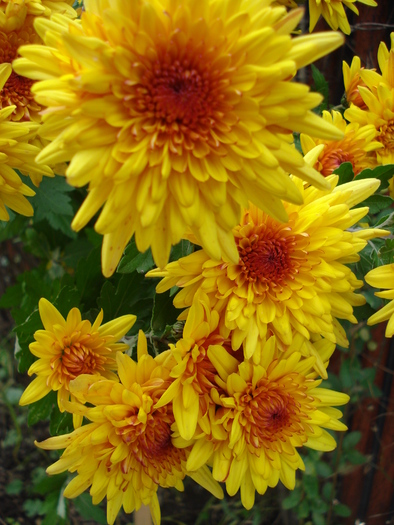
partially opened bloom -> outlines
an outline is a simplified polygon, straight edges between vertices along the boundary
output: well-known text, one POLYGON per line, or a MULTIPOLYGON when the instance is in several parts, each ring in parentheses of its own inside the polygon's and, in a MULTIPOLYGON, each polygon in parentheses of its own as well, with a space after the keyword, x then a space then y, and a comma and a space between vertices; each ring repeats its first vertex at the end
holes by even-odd
POLYGON ((375 151, 382 148, 382 144, 375 139, 377 132, 373 124, 361 126, 357 123, 347 123, 339 111, 323 111, 323 118, 334 125, 344 133, 344 138, 340 140, 331 140, 315 139, 305 134, 301 134, 301 145, 304 155, 305 155, 318 145, 322 144, 325 146, 319 154, 318 159, 314 165, 315 169, 325 176, 332 174, 343 162, 351 162, 355 176, 364 169, 376 167, 377 163, 375 151))
POLYGON ((219 314, 215 309, 211 309, 208 297, 201 290, 196 295, 183 331, 182 337, 175 345, 170 344, 165 363, 166 367, 171 370, 170 375, 173 381, 157 405, 159 407, 171 402, 173 406, 174 416, 181 436, 188 441, 194 435, 198 422, 209 409, 209 405, 213 403, 210 396, 211 390, 217 388, 215 381, 216 371, 209 359, 207 353, 210 348, 214 348, 225 344, 229 350, 228 343, 218 332, 219 314))
POLYGON ((78 15, 72 7, 74 0, 0 0, 0 31, 10 32, 21 29, 25 22, 26 17, 31 18, 38 16, 43 16, 48 17, 52 14, 59 13, 66 15, 71 18, 74 18, 78 15))
MULTIPOLYGON (((295 485, 295 474, 297 469, 304 469, 304 464, 296 449, 304 446, 323 451, 333 450, 336 445, 335 440, 325 429, 346 430, 346 426, 337 420, 342 416, 341 412, 333 407, 347 403, 350 396, 319 387, 321 380, 317 380, 313 367, 314 358, 302 359, 298 352, 277 357, 274 335, 267 342, 258 365, 248 361, 240 362, 222 347, 208 350, 208 356, 218 372, 217 383, 224 392, 212 391, 217 408, 210 416, 210 434, 198 429, 195 435, 195 442, 187 463, 188 469, 198 468, 207 461, 213 465, 212 475, 215 479, 225 483, 228 494, 232 496, 240 489, 242 504, 249 509, 254 505, 255 491, 263 495, 268 487, 275 487, 280 480, 287 488, 293 489, 295 485)), ((179 437, 174 441, 178 447, 183 445, 183 439, 179 437)))
POLYGON ((361 61, 358 56, 354 56, 351 63, 350 67, 344 60, 343 65, 343 73, 346 102, 348 105, 353 104, 361 108, 362 109, 366 109, 367 107, 359 92, 359 86, 366 87, 365 82, 361 79, 360 72, 364 70, 364 67, 361 67, 361 61))
POLYGON ((121 507, 128 513, 138 510, 142 504, 149 505, 155 525, 160 525, 160 510, 157 494, 158 487, 175 487, 179 490, 184 490, 182 481, 187 474, 219 498, 224 497, 221 488, 211 477, 209 470, 204 464, 190 475, 185 466, 190 450, 174 448, 171 437, 174 418, 171 404, 156 408, 157 402, 170 382, 169 371, 160 365, 160 357, 155 359, 147 354, 145 337, 141 334, 139 340, 138 363, 118 352, 116 357, 120 382, 82 375, 70 383, 71 393, 94 406, 89 408, 80 404, 68 403, 67 409, 86 417, 89 423, 67 435, 50 438, 37 446, 47 449, 65 449, 60 459, 46 470, 51 475, 67 470, 78 473, 64 491, 64 496, 74 498, 89 488, 95 505, 107 497, 107 521, 112 525, 121 507))
MULTIPOLYGON (((36 136, 38 125, 32 122, 9 122, 9 118, 16 106, 10 106, 0 110, 0 220, 5 221, 9 220, 9 215, 7 208, 26 216, 33 216, 33 209, 26 197, 34 196, 35 192, 21 180, 20 176, 15 170, 30 174, 32 178, 39 178, 43 175, 53 176, 52 170, 47 165, 39 165, 35 162, 35 158, 40 151, 39 147, 30 143, 36 136)), ((0 90, 3 76, 9 74, 12 67, 8 64, 0 64, 0 90)))
POLYGON ((73 221, 73 229, 80 230, 104 205, 95 227, 103 236, 103 274, 113 274, 125 246, 134 233, 138 250, 145 251, 150 245, 156 263, 163 267, 168 260, 170 249, 190 228, 213 257, 225 256, 235 261, 238 255, 230 230, 239 221, 240 207, 251 200, 281 221, 287 218, 281 199, 301 203, 301 194, 288 176, 289 172, 322 188, 327 187, 323 178, 307 165, 291 143, 293 130, 328 138, 340 138, 342 133, 310 111, 321 101, 321 95, 310 92, 308 87, 291 81, 297 70, 339 46, 343 40, 341 35, 330 32, 291 39, 290 34, 302 17, 302 9, 287 12, 285 7, 271 7, 273 0, 224 2, 216 0, 169 1, 86 0, 80 23, 56 14, 51 20, 37 19, 35 27, 47 46, 23 46, 14 67, 19 74, 38 80, 33 89, 37 103, 44 106, 42 136, 51 141, 38 158, 46 163, 71 161, 66 173, 69 182, 78 187, 89 184, 89 194, 73 221))
POLYGON ((331 28, 335 30, 339 29, 349 36, 351 31, 346 12, 345 7, 349 9, 358 15, 359 12, 355 4, 357 1, 363 4, 374 7, 378 5, 376 1, 372 0, 309 0, 310 23, 309 30, 312 32, 321 15, 323 17, 331 28))
MULTIPOLYGON (((116 380, 117 376, 113 373, 117 368, 115 357, 116 352, 128 349, 128 344, 118 342, 132 327, 136 319, 135 315, 125 315, 102 325, 103 311, 100 312, 93 324, 86 320, 82 320, 80 311, 76 308, 71 309, 66 320, 48 300, 41 298, 39 302, 39 312, 45 329, 34 332, 35 341, 28 346, 32 354, 40 358, 31 365, 28 371, 29 375, 38 375, 29 385, 24 392, 20 400, 20 405, 26 405, 39 400, 53 390, 57 392, 57 400, 60 411, 65 411, 65 403, 70 397, 69 382, 82 374, 88 374, 97 375, 116 380)), ((82 418, 74 418, 75 426, 81 425, 82 418)))
POLYGON ((389 321, 387 325, 385 335, 389 338, 394 335, 394 264, 389 264, 375 268, 366 274, 365 281, 372 286, 376 288, 381 288, 385 291, 375 292, 375 296, 385 299, 392 299, 392 300, 368 319, 368 325, 373 325, 387 320, 389 321))
MULTIPOLYGON (((235 264, 224 260, 215 260, 203 249, 169 264, 163 270, 157 269, 149 272, 149 276, 165 277, 156 287, 159 293, 178 285, 181 289, 175 297, 174 305, 179 308, 189 307, 197 290, 201 289, 208 295, 211 306, 220 312, 220 330, 222 335, 231 337, 232 350, 238 350, 242 344, 247 359, 260 349, 262 340, 273 332, 283 345, 292 345, 294 334, 298 333, 308 339, 315 333, 344 346, 348 345, 345 333, 340 328, 338 319, 344 319, 356 323, 352 306, 364 304, 364 297, 353 292, 363 285, 346 264, 359 260, 359 253, 366 244, 368 238, 389 234, 385 231, 370 229, 354 229, 347 231, 369 212, 367 207, 352 208, 363 201, 377 189, 380 183, 374 179, 357 180, 338 186, 338 176, 332 175, 327 178, 332 190, 323 191, 297 182, 299 189, 303 196, 304 205, 284 204, 289 217, 288 223, 279 222, 252 205, 243 212, 241 222, 233 231, 239 253, 239 263, 235 264)), ((181 317, 186 318, 187 311, 181 317)))

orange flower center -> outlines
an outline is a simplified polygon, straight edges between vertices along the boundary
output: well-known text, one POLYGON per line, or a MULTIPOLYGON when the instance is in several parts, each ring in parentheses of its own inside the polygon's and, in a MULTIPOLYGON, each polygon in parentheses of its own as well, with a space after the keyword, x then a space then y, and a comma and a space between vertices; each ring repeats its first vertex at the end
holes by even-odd
POLYGON ((104 363, 107 361, 105 357, 95 352, 90 348, 79 342, 70 343, 64 340, 64 346, 60 360, 61 360, 61 372, 66 380, 71 380, 82 374, 91 374, 98 370, 104 370, 104 363))
POLYGON ((0 31, 0 63, 10 63, 16 58, 17 54, 17 50, 15 38, 12 38, 13 32, 10 36, 0 31))
POLYGON ((132 117, 136 117, 133 134, 138 137, 140 132, 151 136, 151 148, 161 148, 167 143, 172 154, 183 155, 183 149, 192 150, 196 147, 196 143, 206 143, 199 156, 207 155, 209 151, 208 146, 217 149, 220 144, 214 132, 230 131, 231 127, 237 120, 229 115, 233 106, 226 102, 225 88, 229 85, 226 67, 219 67, 217 63, 216 50, 206 50, 204 43, 197 45, 190 42, 182 45, 172 42, 173 46, 168 49, 155 48, 155 60, 150 61, 145 58, 138 83, 130 82, 130 87, 124 86, 128 93, 122 98, 132 117))
POLYGON ((241 398, 240 403, 243 408, 243 423, 246 433, 246 442, 254 449, 258 449, 262 446, 280 451, 281 447, 280 443, 285 442, 288 438, 298 436, 303 443, 306 439, 303 421, 309 418, 302 408, 306 398, 306 387, 303 383, 305 379, 295 373, 287 376, 275 383, 266 378, 260 380, 254 389, 251 384, 241 398))
POLYGON ((322 175, 327 176, 332 174, 334 170, 338 168, 342 163, 347 162, 351 162, 354 170, 355 165, 354 160, 354 155, 348 152, 339 149, 329 153, 322 158, 320 162, 321 164, 321 169, 319 170, 322 175))
POLYGON ((380 133, 378 137, 378 139, 385 147, 386 148, 390 150, 394 150, 394 120, 391 120, 387 122, 387 123, 380 127, 380 133))
POLYGON ((129 449, 129 454, 121 463, 121 469, 123 474, 127 474, 131 469, 135 469, 135 462, 137 462, 139 469, 143 469, 147 476, 152 479, 155 483, 160 483, 160 477, 166 472, 181 471, 181 462, 186 461, 186 454, 184 450, 175 448, 172 443, 171 438, 171 426, 174 422, 174 418, 171 406, 166 406, 158 409, 147 415, 147 420, 144 425, 138 417, 138 408, 130 408, 130 416, 123 420, 116 422, 115 431, 127 445, 129 449))
POLYGON ((307 234, 293 234, 290 226, 281 224, 270 218, 264 217, 264 223, 253 227, 249 224, 239 229, 238 249, 240 257, 239 265, 244 279, 250 282, 254 282, 265 289, 283 287, 288 279, 294 279, 294 275, 299 272, 307 257, 307 253, 305 249, 308 245, 307 234))

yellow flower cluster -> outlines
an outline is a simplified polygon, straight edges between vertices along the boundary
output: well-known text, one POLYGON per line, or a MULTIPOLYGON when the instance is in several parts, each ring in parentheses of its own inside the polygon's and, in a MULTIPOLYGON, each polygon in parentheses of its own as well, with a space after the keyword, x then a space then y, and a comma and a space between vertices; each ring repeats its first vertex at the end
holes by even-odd
MULTIPOLYGON (((78 231, 97 215, 95 229, 103 235, 102 274, 111 277, 132 235, 140 252, 151 248, 157 267, 147 276, 163 278, 157 287, 158 294, 178 286, 174 301, 184 323, 182 336, 156 357, 149 356, 146 335, 139 333, 136 361, 129 356, 124 338, 136 320, 131 313, 102 325, 103 311, 92 324, 74 307, 65 319, 49 301, 41 298, 38 309, 45 329, 36 331, 29 351, 38 358, 28 371, 37 376, 22 394, 21 405, 32 404, 55 390, 59 409, 73 414, 74 431, 37 444, 44 449, 64 449, 62 457, 47 470, 51 475, 68 470, 76 474, 65 490, 65 497, 75 497, 89 489, 95 505, 107 498, 107 522, 112 525, 122 507, 127 514, 148 504, 155 525, 161 523, 157 487, 182 488, 187 475, 220 499, 222 482, 230 496, 240 491, 242 504, 251 509, 255 496, 280 483, 293 490, 297 470, 305 468, 299 449, 304 446, 324 452, 336 448, 330 430, 346 430, 337 407, 348 402, 349 396, 324 387, 328 364, 336 345, 349 345, 341 320, 357 323, 353 309, 366 301, 357 291, 364 284, 350 269, 369 240, 389 232, 359 224, 370 210, 361 204, 375 193, 381 182, 373 178, 358 178, 342 185, 334 171, 344 162, 351 162, 355 174, 391 159, 391 114, 394 110, 394 55, 383 44, 378 52, 381 74, 361 68, 359 61, 344 67, 347 98, 352 104, 343 117, 337 110, 319 117, 312 111, 321 101, 321 96, 293 80, 298 70, 341 45, 344 36, 333 32, 291 37, 304 13, 290 0, 85 0, 80 19, 69 1, 29 0, 16 2, 0 1, 0 158, 0 219, 8 219, 6 206, 27 215, 33 211, 24 196, 33 194, 12 168, 27 172, 36 184, 58 163, 67 163, 66 180, 75 187, 88 186, 87 196, 71 224, 78 231), (171 246, 186 238, 202 249, 168 264, 171 246), (300 132, 303 157, 293 145, 293 132, 300 132)), ((321 13, 333 28, 350 31, 343 5, 357 12, 353 0, 310 1, 312 30, 321 13)), ((393 267, 374 269, 366 278, 371 284, 391 289, 378 296, 393 299, 393 267)), ((369 320, 371 324, 392 316, 392 303, 369 320)), ((359 0, 368 5, 377 5, 373 0, 359 0)), ((391 320, 387 335, 394 334, 391 320)))

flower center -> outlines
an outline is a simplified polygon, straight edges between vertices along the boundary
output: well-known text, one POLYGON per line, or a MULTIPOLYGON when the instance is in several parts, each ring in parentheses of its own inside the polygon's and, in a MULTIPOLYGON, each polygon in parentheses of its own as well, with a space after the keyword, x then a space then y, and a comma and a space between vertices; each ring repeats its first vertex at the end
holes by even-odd
POLYGON ((385 147, 386 148, 390 150, 394 150, 394 120, 391 120, 387 122, 387 123, 380 127, 380 133, 378 137, 378 139, 385 147))
POLYGON ((243 396, 242 401, 244 408, 243 412, 245 419, 244 424, 247 442, 254 448, 258 448, 262 445, 272 448, 272 444, 280 441, 285 442, 289 437, 297 435, 303 438, 305 430, 301 420, 307 418, 302 409, 302 401, 305 397, 306 388, 296 373, 285 378, 284 384, 272 382, 265 378, 261 379, 253 390, 252 385, 243 396))
POLYGON ((17 39, 12 37, 16 34, 12 33, 8 35, 0 31, 0 63, 10 63, 16 58, 17 54, 17 39))
POLYGON ((345 152, 339 149, 335 151, 331 152, 324 156, 321 160, 321 169, 319 170, 322 175, 327 176, 332 174, 334 170, 338 168, 342 163, 347 162, 351 162, 354 170, 355 165, 354 164, 354 155, 348 152, 345 152))
POLYGON ((292 267, 286 240, 274 238, 266 239, 259 239, 257 236, 248 247, 239 249, 240 257, 240 263, 242 266, 242 270, 245 276, 248 281, 254 281, 258 280, 278 283, 284 279, 282 278, 290 272, 292 267))
POLYGON ((205 142, 205 146, 198 155, 203 156, 209 153, 207 146, 218 149, 219 142, 214 130, 219 133, 229 131, 236 120, 231 114, 233 106, 226 102, 225 90, 229 83, 226 67, 218 67, 213 51, 207 51, 202 43, 198 46, 190 42, 185 45, 175 44, 172 48, 165 50, 158 48, 156 52, 156 60, 151 62, 146 61, 141 70, 139 83, 130 83, 129 93, 123 97, 124 103, 129 109, 131 116, 136 117, 133 133, 138 136, 139 129, 151 136, 150 148, 161 148, 167 143, 172 154, 183 155, 183 149, 193 150, 197 143, 205 142))
POLYGON ((105 357, 94 352, 93 350, 79 342, 75 342, 71 344, 65 344, 63 350, 61 359, 62 367, 62 373, 70 380, 75 378, 81 374, 91 374, 97 370, 104 370, 103 364, 105 363, 106 359, 105 357))

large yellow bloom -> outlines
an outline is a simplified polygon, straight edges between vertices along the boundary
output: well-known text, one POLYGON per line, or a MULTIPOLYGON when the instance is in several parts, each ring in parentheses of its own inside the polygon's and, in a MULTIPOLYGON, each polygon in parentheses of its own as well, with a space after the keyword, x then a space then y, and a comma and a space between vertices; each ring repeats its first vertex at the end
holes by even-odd
POLYGON ((223 254, 235 261, 238 255, 230 230, 239 221, 240 207, 250 200, 280 220, 288 218, 280 199, 301 203, 300 191, 288 176, 289 172, 324 189, 326 183, 303 159, 291 144, 293 130, 333 139, 342 137, 341 133, 310 111, 321 99, 319 94, 309 92, 309 87, 291 81, 297 70, 342 44, 342 35, 330 32, 291 39, 290 34, 304 13, 301 9, 287 13, 285 7, 271 7, 272 0, 208 0, 172 1, 86 0, 80 23, 57 15, 50 20, 36 20, 36 29, 47 46, 23 46, 14 67, 19 74, 39 80, 33 87, 37 103, 44 106, 42 136, 52 141, 38 157, 47 163, 71 161, 67 171, 68 182, 79 187, 89 183, 89 194, 73 221, 73 228, 79 230, 105 205, 96 223, 96 230, 103 235, 103 273, 108 276, 113 273, 125 246, 134 233, 139 251, 144 251, 151 245, 155 261, 162 267, 167 262, 171 245, 177 243, 190 228, 213 257, 220 258, 223 254))
POLYGON ((372 7, 377 6, 377 2, 373 0, 309 0, 310 24, 309 30, 312 31, 321 15, 324 18, 330 27, 335 30, 340 29, 346 34, 350 34, 351 31, 344 6, 348 8, 358 15, 359 12, 355 5, 356 1, 372 7))
MULTIPOLYGON (((340 411, 331 407, 347 403, 350 396, 319 387, 321 380, 317 380, 313 367, 314 358, 302 359, 298 352, 288 353, 278 357, 274 335, 267 342, 258 365, 248 361, 240 362, 222 347, 208 350, 208 356, 218 373, 216 380, 223 393, 213 389, 212 396, 217 406, 208 417, 210 425, 209 432, 198 427, 193 448, 187 462, 187 469, 196 469, 208 461, 213 467, 212 474, 215 479, 226 483, 227 494, 234 495, 240 488, 242 504, 249 509, 254 505, 255 491, 263 495, 268 486, 273 487, 280 481, 291 490, 295 485, 295 473, 297 469, 305 469, 297 448, 304 446, 323 451, 333 450, 336 445, 335 440, 325 429, 346 430, 346 426, 337 420, 342 416, 340 411)), ((180 447, 188 445, 180 436, 173 442, 180 447)))
MULTIPOLYGON (((15 109, 15 105, 0 109, 0 220, 6 221, 10 219, 6 207, 25 216, 33 216, 33 208, 25 196, 32 196, 36 193, 24 184, 15 169, 30 174, 32 178, 39 178, 43 175, 53 176, 52 170, 48 166, 36 164, 35 158, 41 149, 29 142, 33 140, 37 132, 38 124, 30 122, 8 122, 9 118, 15 109)), ((8 64, 0 64, 0 90, 2 86, 2 79, 10 73, 12 67, 8 64)))
POLYGON ((379 47, 378 60, 381 74, 373 70, 360 70, 359 74, 365 85, 365 87, 359 85, 358 89, 366 107, 363 109, 352 104, 350 108, 345 111, 345 118, 353 123, 357 123, 361 125, 373 124, 377 131, 377 135, 376 140, 382 144, 382 148, 376 151, 377 161, 382 164, 390 164, 394 163, 394 44, 394 32, 391 35, 391 48, 390 52, 382 41, 379 47))
POLYGON ((329 112, 323 110, 323 119, 333 124, 344 133, 344 138, 339 141, 316 139, 301 133, 301 144, 303 152, 305 155, 318 145, 323 144, 324 148, 319 154, 318 159, 314 166, 322 175, 326 176, 331 174, 344 162, 351 162, 355 176, 364 169, 376 167, 377 163, 375 151, 382 148, 382 144, 375 139, 377 132, 373 124, 361 126, 357 123, 348 124, 343 118, 340 112, 336 111, 329 112))
POLYGON ((290 219, 288 223, 280 223, 253 205, 243 213, 241 223, 233 231, 240 257, 238 264, 211 258, 205 248, 167 265, 164 270, 157 269, 150 272, 149 276, 165 277, 156 287, 159 293, 176 286, 183 288, 174 298, 174 305, 180 309, 191 305, 196 292, 200 287, 209 297, 211 307, 221 312, 221 333, 226 336, 231 332, 232 349, 237 350, 243 344, 246 358, 251 357, 259 349, 264 338, 274 332, 283 345, 291 345, 296 332, 309 339, 315 333, 347 347, 347 338, 336 319, 346 319, 352 322, 357 322, 353 314, 353 306, 364 304, 364 297, 353 292, 363 284, 345 264, 359 260, 358 253, 364 248, 368 239, 388 233, 380 230, 366 229, 346 231, 368 213, 368 207, 352 208, 369 196, 379 187, 379 180, 366 179, 337 186, 338 176, 332 175, 326 178, 331 186, 331 190, 323 191, 295 181, 303 197, 304 205, 284 204, 290 219))
POLYGON ((179 490, 184 490, 182 481, 187 474, 219 498, 223 497, 222 489, 212 478, 208 468, 203 465, 193 473, 186 471, 186 463, 190 450, 174 448, 171 437, 174 418, 171 405, 155 408, 157 402, 169 383, 168 370, 160 365, 159 358, 155 359, 147 354, 145 338, 141 335, 139 341, 138 364, 129 357, 118 352, 116 358, 121 383, 83 375, 70 383, 71 392, 85 402, 94 405, 91 409, 80 404, 68 403, 68 409, 87 418, 91 422, 67 435, 50 438, 37 446, 47 449, 66 449, 59 460, 47 469, 47 473, 54 474, 65 471, 77 472, 77 476, 66 487, 64 495, 73 499, 89 487, 95 505, 107 496, 107 521, 112 525, 121 507, 128 513, 138 510, 142 504, 149 505, 155 525, 160 525, 160 510, 157 494, 158 487, 175 487, 179 490))
POLYGON ((383 288, 385 291, 375 292, 375 295, 384 299, 392 299, 391 301, 368 319, 368 325, 373 325, 384 321, 389 320, 386 329, 385 335, 389 338, 394 335, 394 264, 389 264, 375 268, 366 274, 365 279, 367 283, 376 288, 383 288))
MULTIPOLYGON (((101 325, 103 318, 103 310, 99 313, 93 325, 87 320, 82 320, 80 311, 76 308, 72 309, 65 320, 56 308, 43 297, 39 302, 39 312, 45 329, 34 332, 35 342, 31 343, 29 347, 31 353, 40 358, 31 365, 28 371, 29 375, 36 374, 36 378, 31 382, 22 395, 19 404, 24 405, 32 403, 42 398, 52 390, 57 392, 58 408, 63 412, 70 395, 69 382, 82 374, 90 374, 103 376, 109 379, 118 379, 114 372, 117 367, 115 359, 116 352, 128 349, 128 345, 118 342, 132 327, 136 319, 135 315, 126 315, 101 325)), ((74 426, 80 426, 82 418, 74 417, 74 426)))

